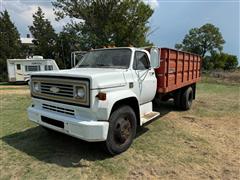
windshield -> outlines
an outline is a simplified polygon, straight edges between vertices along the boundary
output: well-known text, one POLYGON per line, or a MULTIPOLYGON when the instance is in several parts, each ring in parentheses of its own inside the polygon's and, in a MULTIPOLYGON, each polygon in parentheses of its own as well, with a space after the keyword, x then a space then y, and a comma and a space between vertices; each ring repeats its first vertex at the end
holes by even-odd
POLYGON ((82 59, 87 52, 78 52, 74 54, 75 62, 78 62, 76 63, 77 65, 79 61, 80 63, 82 59))
POLYGON ((126 69, 130 66, 131 50, 129 49, 103 49, 101 50, 97 50, 91 51, 84 55, 80 62, 77 64, 76 68, 88 67, 91 68, 122 68, 126 69))

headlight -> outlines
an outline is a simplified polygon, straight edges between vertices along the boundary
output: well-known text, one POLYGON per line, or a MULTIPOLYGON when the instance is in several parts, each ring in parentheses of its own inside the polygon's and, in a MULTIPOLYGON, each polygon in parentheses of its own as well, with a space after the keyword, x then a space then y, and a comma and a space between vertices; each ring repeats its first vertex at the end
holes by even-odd
POLYGON ((40 90, 40 82, 33 82, 33 89, 35 92, 39 92, 40 90))
POLYGON ((74 92, 76 92, 75 97, 80 98, 84 98, 85 96, 85 89, 82 87, 76 87, 76 91, 74 92))

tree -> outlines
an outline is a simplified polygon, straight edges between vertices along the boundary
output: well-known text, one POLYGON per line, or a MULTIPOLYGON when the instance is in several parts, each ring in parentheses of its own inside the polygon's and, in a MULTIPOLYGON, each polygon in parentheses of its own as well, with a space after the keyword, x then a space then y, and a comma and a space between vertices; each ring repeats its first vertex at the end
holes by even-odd
POLYGON ((112 44, 119 46, 127 46, 131 44, 135 46, 144 46, 150 44, 146 39, 146 34, 150 28, 147 25, 149 19, 153 12, 151 8, 140 0, 105 0, 101 1, 97 0, 57 0, 56 2, 52 2, 55 8, 55 13, 59 19, 66 17, 81 19, 81 23, 73 23, 73 28, 81 33, 82 41, 86 42, 85 43, 85 48, 90 49, 88 48, 94 47, 93 48, 105 46, 112 44))
POLYGON ((210 56, 206 56, 204 59, 205 63, 203 68, 208 70, 217 69, 232 70, 237 68, 238 64, 237 56, 232 55, 225 53, 215 53, 217 52, 211 54, 213 55, 210 56))
POLYGON ((228 70, 237 69, 238 65, 238 61, 237 56, 233 55, 226 54, 227 56, 226 61, 224 66, 224 70, 228 70))
POLYGON ((0 12, 0 70, 1 74, 0 81, 6 81, 7 79, 7 69, 6 60, 10 58, 16 58, 20 57, 20 49, 21 47, 20 36, 15 26, 11 21, 10 17, 7 10, 0 12))
POLYGON ((33 25, 29 27, 29 29, 34 38, 33 42, 35 46, 34 51, 35 54, 44 56, 44 58, 54 58, 54 51, 56 43, 57 35, 54 30, 49 20, 45 18, 41 8, 39 6, 35 14, 33 14, 33 25))
POLYGON ((71 52, 76 51, 80 51, 78 50, 83 49, 82 39, 79 37, 81 37, 77 31, 74 28, 73 29, 71 24, 67 24, 64 28, 63 31, 58 34, 57 42, 56 47, 56 57, 58 61, 58 64, 60 67, 69 68, 71 67, 70 61, 71 63, 71 52))
POLYGON ((225 42, 223 38, 221 33, 218 28, 213 25, 208 23, 204 25, 199 28, 194 28, 189 31, 189 32, 184 38, 181 44, 177 44, 176 43, 175 48, 182 50, 187 51, 201 55, 203 58, 208 52, 211 53, 212 53, 218 50, 220 53, 223 49, 223 45, 225 42))

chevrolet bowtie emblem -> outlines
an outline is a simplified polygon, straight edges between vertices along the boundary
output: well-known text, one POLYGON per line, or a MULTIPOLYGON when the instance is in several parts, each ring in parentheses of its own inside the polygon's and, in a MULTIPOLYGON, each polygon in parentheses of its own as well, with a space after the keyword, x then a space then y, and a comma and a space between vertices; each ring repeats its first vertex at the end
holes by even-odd
POLYGON ((54 93, 58 93, 59 92, 59 88, 58 88, 54 86, 50 88, 50 91, 54 93))

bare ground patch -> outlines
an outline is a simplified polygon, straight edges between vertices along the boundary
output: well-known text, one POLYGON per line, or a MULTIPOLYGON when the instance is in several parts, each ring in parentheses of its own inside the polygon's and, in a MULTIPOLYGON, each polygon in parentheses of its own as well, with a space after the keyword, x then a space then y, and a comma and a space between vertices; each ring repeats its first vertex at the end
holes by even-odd
POLYGON ((0 95, 15 94, 19 95, 23 95, 30 94, 30 90, 28 89, 17 89, 19 88, 13 89, 9 89, 5 88, 7 89, 0 89, 0 95))
POLYGON ((240 147, 240 142, 239 119, 235 117, 205 118, 204 119, 198 118, 194 118, 197 120, 187 119, 184 117, 177 120, 174 120, 177 127, 180 128, 184 128, 187 130, 193 132, 194 136, 198 136, 204 139, 209 143, 210 149, 211 150, 201 151, 199 146, 192 141, 185 141, 186 145, 202 154, 203 156, 207 156, 211 161, 211 165, 207 168, 205 170, 209 172, 214 179, 238 179, 240 174, 239 170, 240 166, 240 155, 239 151, 240 147))
POLYGON ((30 86, 24 85, 0 85, 0 89, 28 89, 29 87, 30 86))
POLYGON ((175 148, 168 150, 173 152, 169 158, 175 158, 174 162, 169 162, 160 157, 149 157, 150 160, 136 165, 129 173, 128 179, 202 179, 227 179, 225 180, 239 179, 240 173, 240 155, 239 151, 240 147, 239 120, 237 117, 233 117, 226 119, 226 117, 220 118, 206 118, 202 119, 198 117, 183 115, 175 112, 171 112, 165 118, 170 119, 173 131, 177 131, 178 129, 182 129, 192 135, 192 137, 187 136, 182 138, 176 137, 174 143, 179 144, 179 148, 175 148))

